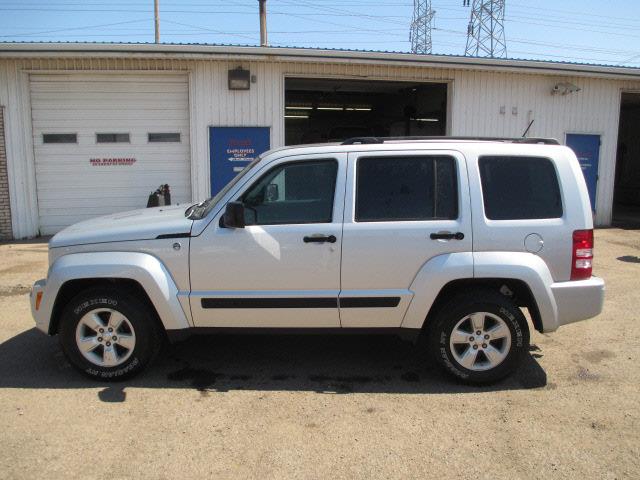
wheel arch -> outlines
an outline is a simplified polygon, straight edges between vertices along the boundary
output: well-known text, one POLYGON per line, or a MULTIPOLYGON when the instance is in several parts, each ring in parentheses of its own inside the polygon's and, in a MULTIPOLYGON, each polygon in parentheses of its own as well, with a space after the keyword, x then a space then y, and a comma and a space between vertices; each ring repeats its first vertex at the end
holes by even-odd
POLYGON ((416 276, 410 288, 414 295, 402 322, 402 328, 422 329, 445 300, 459 291, 472 287, 481 287, 499 291, 506 285, 503 295, 510 296, 509 292, 517 295, 516 303, 527 308, 537 331, 550 332, 558 329, 558 311, 551 287, 553 280, 549 269, 541 258, 533 254, 518 252, 462 252, 442 255, 433 258, 424 264, 416 276))
POLYGON ((74 296, 82 290, 96 286, 119 287, 148 303, 152 307, 164 330, 177 330, 191 327, 188 295, 181 295, 169 272, 157 258, 145 253, 135 252, 92 252, 66 255, 58 258, 50 268, 41 307, 37 315, 42 317, 43 323, 49 323, 46 330, 51 334, 57 333, 59 327, 60 315, 65 304, 74 296))
POLYGON ((527 308, 532 320, 535 329, 540 332, 544 331, 539 308, 530 288, 523 280, 511 278, 466 278, 464 279, 457 279, 449 282, 441 289, 426 315, 423 327, 427 329, 440 309, 452 298, 462 293, 468 292, 473 289, 487 289, 499 293, 514 302, 515 306, 527 308))
POLYGON ((135 280, 128 278, 83 278, 68 280, 60 287, 53 306, 49 327, 48 335, 55 335, 59 332, 61 316, 64 309, 68 302, 81 292, 94 288, 113 288, 122 290, 140 300, 149 308, 158 327, 164 332, 166 331, 156 308, 141 284, 135 280))

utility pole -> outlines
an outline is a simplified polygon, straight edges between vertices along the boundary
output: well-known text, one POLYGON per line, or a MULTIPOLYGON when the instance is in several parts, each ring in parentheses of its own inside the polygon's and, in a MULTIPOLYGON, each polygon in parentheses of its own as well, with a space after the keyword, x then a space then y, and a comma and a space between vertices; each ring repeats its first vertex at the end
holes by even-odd
POLYGON ((154 12, 155 34, 155 43, 158 44, 160 43, 160 34, 159 13, 159 0, 154 0, 154 12))
POLYGON ((410 32, 411 52, 418 54, 432 54, 432 26, 434 17, 436 12, 432 10, 431 0, 414 0, 414 9, 410 32))
MULTIPOLYGON (((498 58, 507 58, 507 50, 504 29, 505 0, 473 0, 470 21, 468 27, 468 33, 465 54, 467 56, 498 58)), ((469 6, 469 0, 463 0, 463 6, 469 6)))
POLYGON ((266 0, 258 0, 259 4, 260 28, 260 46, 264 47, 268 46, 267 33, 267 29, 266 6, 266 0))

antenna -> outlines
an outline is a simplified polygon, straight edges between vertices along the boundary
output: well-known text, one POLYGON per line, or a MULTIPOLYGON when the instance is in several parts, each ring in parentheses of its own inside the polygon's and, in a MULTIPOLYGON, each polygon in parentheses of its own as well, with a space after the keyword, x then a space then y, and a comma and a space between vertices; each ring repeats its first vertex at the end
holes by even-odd
MULTIPOLYGON (((498 58, 507 58, 507 53, 504 26, 505 0, 473 0, 470 21, 468 27, 465 55, 468 56, 498 58)), ((463 0, 463 6, 469 6, 469 0, 463 0)))
POLYGON ((432 51, 432 37, 431 33, 433 20, 436 12, 432 10, 431 0, 414 0, 414 9, 410 32, 411 52, 418 54, 430 54, 432 51))

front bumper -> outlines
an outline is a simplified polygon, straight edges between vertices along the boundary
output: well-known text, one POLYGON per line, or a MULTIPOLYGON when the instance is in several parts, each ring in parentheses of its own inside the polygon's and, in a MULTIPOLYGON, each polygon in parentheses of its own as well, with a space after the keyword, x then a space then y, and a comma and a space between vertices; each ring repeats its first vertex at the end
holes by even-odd
POLYGON ((564 325, 591 318, 600 314, 603 308, 605 289, 605 285, 604 280, 598 277, 591 277, 590 279, 577 281, 559 282, 551 285, 551 289, 556 303, 558 326, 564 325))
POLYGON ((35 321, 37 328, 45 333, 49 334, 50 313, 50 309, 45 308, 49 299, 45 298, 46 280, 42 279, 35 282, 30 293, 30 302, 32 315, 35 321), (38 305, 38 298, 40 299, 38 305))

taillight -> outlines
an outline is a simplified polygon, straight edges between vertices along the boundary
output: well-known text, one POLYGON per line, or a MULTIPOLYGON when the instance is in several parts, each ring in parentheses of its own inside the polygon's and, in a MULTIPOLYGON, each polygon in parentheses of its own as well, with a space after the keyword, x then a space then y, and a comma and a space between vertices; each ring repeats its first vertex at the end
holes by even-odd
POLYGON ((594 243, 593 230, 577 230, 573 232, 573 249, 571 275, 571 280, 581 280, 590 278, 592 274, 593 250, 594 243))

